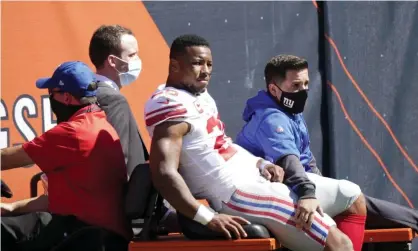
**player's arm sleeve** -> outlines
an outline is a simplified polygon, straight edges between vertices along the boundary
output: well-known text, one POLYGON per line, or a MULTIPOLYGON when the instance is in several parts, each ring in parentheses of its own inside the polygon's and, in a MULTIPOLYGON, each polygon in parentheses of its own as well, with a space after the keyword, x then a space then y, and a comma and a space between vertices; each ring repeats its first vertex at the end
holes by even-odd
POLYGON ((317 163, 315 158, 312 154, 312 158, 309 163, 309 166, 313 174, 314 173, 318 175, 322 176, 322 174, 318 166, 317 167, 317 163))
POLYGON ((145 122, 147 127, 154 127, 164 122, 169 121, 184 121, 188 115, 188 111, 184 103, 180 102, 177 97, 169 94, 163 94, 157 96, 153 98, 146 104, 145 111, 145 122))
POLYGON ((315 184, 311 181, 309 179, 306 174, 305 170, 298 157, 294 155, 286 155, 286 156, 277 161, 276 164, 280 165, 283 169, 285 173, 284 182, 287 185, 297 194, 300 199, 315 198, 315 184))
POLYGON ((47 172, 52 171, 63 166, 66 166, 80 160, 79 142, 74 129, 69 123, 64 122, 59 124, 43 134, 26 143, 22 146, 25 151, 34 162, 42 171, 47 172))
POLYGON ((273 114, 262 121, 257 132, 257 139, 262 147, 265 159, 269 160, 281 166, 285 171, 284 183, 290 188, 302 199, 311 198, 315 198, 315 186, 313 182, 311 182, 307 176, 304 168, 300 161, 300 153, 296 146, 295 140, 290 122, 288 118, 281 114, 273 114))

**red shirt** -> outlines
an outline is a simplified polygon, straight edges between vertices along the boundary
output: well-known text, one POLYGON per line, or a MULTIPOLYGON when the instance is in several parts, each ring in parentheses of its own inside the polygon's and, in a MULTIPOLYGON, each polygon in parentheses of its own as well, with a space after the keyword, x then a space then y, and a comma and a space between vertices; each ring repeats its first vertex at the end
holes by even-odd
POLYGON ((48 182, 49 211, 54 214, 65 215, 73 215, 83 222, 110 230, 130 239, 132 232, 124 212, 124 187, 127 182, 127 175, 124 157, 118 135, 114 129, 107 121, 105 113, 101 111, 87 111, 87 109, 96 106, 89 106, 81 109, 66 122, 62 122, 42 135, 23 145, 25 151, 47 176, 48 182))

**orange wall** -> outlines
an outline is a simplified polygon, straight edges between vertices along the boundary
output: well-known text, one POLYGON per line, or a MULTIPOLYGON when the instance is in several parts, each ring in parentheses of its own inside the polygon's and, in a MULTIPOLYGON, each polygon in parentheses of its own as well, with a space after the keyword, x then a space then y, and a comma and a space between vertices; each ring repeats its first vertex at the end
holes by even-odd
MULTIPOLYGON (((92 66, 88 57, 88 47, 90 38, 95 29, 102 24, 119 24, 131 28, 137 37, 139 45, 139 54, 143 61, 143 70, 138 80, 122 90, 128 99, 138 123, 142 134, 149 146, 149 140, 143 121, 143 107, 145 102, 157 85, 164 82, 167 76, 169 48, 142 2, 1 2, 1 107, 0 112, 2 116, 1 126, 2 130, 1 139, 2 143, 9 141, 10 146, 25 142, 25 138, 19 131, 23 131, 28 138, 34 137, 32 131, 37 135, 43 134, 43 123, 49 121, 50 114, 42 105, 41 96, 46 94, 45 91, 36 89, 35 82, 37 78, 50 76, 58 65, 64 61, 81 60, 92 66), (7 119, 4 115, 7 110, 7 119)), ((8 183, 14 193, 14 200, 29 197, 29 179, 40 170, 36 167, 26 169, 19 169, 1 172, 2 179, 8 183)))

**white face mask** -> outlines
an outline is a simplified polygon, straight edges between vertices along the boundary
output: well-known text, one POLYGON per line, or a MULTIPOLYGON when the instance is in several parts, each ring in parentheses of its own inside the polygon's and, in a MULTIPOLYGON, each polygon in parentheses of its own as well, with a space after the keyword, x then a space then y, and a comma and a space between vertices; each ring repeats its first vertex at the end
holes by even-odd
POLYGON ((128 64, 128 70, 129 71, 121 73, 116 69, 119 73, 120 82, 121 86, 125 86, 130 84, 136 80, 140 74, 140 73, 142 69, 142 62, 140 58, 131 60, 127 62, 119 58, 118 59, 128 64))

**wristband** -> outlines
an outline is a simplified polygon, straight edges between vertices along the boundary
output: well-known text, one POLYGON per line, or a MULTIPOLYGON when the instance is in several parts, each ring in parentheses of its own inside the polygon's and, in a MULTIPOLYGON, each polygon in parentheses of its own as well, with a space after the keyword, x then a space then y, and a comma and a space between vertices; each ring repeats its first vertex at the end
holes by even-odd
POLYGON ((267 165, 271 165, 269 164, 273 165, 272 163, 266 160, 262 159, 261 158, 261 163, 259 164, 259 168, 260 172, 264 172, 263 171, 267 165))
POLYGON ((209 210, 206 206, 202 205, 200 205, 193 219, 193 220, 198 222, 202 224, 202 225, 206 225, 212 220, 215 215, 212 211, 209 210))

